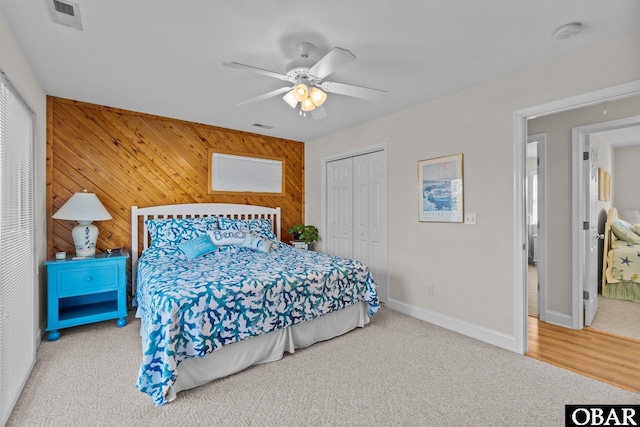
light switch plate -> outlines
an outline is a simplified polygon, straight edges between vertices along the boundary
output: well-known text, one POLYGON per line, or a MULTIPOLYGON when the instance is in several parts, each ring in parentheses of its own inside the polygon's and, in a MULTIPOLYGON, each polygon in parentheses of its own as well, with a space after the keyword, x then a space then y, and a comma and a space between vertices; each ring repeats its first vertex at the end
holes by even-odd
POLYGON ((465 224, 475 225, 476 223, 476 213, 465 213, 465 224))

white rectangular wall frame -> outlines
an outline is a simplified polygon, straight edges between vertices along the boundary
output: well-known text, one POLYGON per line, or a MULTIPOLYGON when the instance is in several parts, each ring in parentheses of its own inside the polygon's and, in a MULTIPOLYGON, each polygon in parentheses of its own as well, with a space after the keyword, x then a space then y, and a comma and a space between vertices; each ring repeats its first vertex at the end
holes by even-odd
POLYGON ((283 174, 285 159, 274 158, 252 155, 242 155, 223 153, 210 150, 209 155, 209 194, 222 193, 261 193, 271 195, 285 195, 283 174))

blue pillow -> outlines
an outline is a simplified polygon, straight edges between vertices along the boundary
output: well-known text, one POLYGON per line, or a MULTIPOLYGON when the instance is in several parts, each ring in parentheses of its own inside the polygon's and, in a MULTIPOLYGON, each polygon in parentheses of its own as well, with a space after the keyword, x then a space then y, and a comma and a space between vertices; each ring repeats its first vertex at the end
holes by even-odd
POLYGON ((187 257, 187 258, 191 259, 213 252, 217 250, 217 246, 211 241, 208 235, 204 234, 194 239, 189 240, 181 243, 177 245, 184 253, 187 257))

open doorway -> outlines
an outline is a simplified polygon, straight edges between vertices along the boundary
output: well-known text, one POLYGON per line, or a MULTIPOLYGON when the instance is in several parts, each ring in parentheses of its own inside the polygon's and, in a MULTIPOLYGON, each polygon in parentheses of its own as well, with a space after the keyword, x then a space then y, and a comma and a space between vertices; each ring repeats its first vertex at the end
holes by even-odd
POLYGON ((540 317, 541 321, 545 319, 545 262, 546 228, 545 224, 546 184, 546 137, 543 133, 528 136, 527 141, 526 154, 527 158, 526 163, 525 190, 528 261, 527 268, 528 315, 540 317))
MULTIPOLYGON (((520 303, 517 307, 518 330, 518 343, 523 354, 527 352, 528 306, 527 279, 528 252, 527 247, 526 206, 525 200, 526 148, 528 129, 527 121, 536 117, 545 116, 624 98, 634 95, 640 94, 640 80, 600 90, 555 101, 516 111, 514 115, 514 123, 515 179, 516 183, 515 196, 515 225, 517 231, 514 246, 516 252, 520 252, 522 256, 516 258, 516 267, 517 299, 520 303)), ((577 314, 578 307, 573 306, 570 300, 568 313, 554 312, 554 323, 570 327, 577 314)), ((551 277, 548 270, 546 276, 551 277)), ((551 310, 556 307, 546 307, 551 310)), ((547 244, 547 249, 551 246, 547 244)))
MULTIPOLYGON (((587 212, 591 211, 594 223, 590 228, 596 235, 587 231, 582 235, 576 235, 578 252, 583 251, 585 258, 574 260, 579 264, 573 268, 583 269, 583 280, 575 281, 572 286, 583 284, 581 289, 574 290, 575 293, 583 293, 585 303, 584 320, 579 319, 579 329, 584 325, 602 331, 634 339, 640 340, 640 333, 637 329, 637 325, 640 321, 640 305, 636 298, 614 292, 602 293, 602 284, 598 279, 604 280, 602 269, 606 249, 602 245, 606 233, 604 225, 610 209, 614 208, 624 213, 628 222, 634 222, 634 213, 640 210, 640 199, 637 194, 637 181, 640 177, 636 162, 628 160, 640 159, 640 116, 600 122, 573 128, 572 143, 575 151, 594 150, 599 153, 595 167, 611 176, 601 188, 606 187, 608 197, 603 198, 583 190, 587 188, 585 182, 573 182, 572 191, 577 202, 587 212), (595 262, 589 259, 589 245, 595 242, 600 242, 595 262), (589 309, 593 300, 598 311, 589 309)), ((616 287, 629 286, 635 290, 639 285, 632 283, 612 283, 608 290, 616 287)), ((577 170, 584 170, 585 162, 574 162, 571 167, 577 170)), ((620 282, 615 276, 609 276, 609 281, 620 282)), ((584 216, 585 212, 580 211, 578 215, 584 216)))

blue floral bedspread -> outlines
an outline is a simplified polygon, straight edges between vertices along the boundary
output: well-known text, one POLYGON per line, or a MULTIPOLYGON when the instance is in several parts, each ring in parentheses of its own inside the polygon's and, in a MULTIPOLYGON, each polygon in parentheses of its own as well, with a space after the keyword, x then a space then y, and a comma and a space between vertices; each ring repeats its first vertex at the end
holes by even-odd
POLYGON ((187 259, 176 246, 152 247, 144 252, 138 263, 137 280, 137 317, 141 317, 143 358, 136 387, 151 397, 156 406, 166 403, 167 392, 177 377, 176 370, 179 363, 186 358, 203 356, 225 345, 299 323, 343 308, 359 301, 367 301, 370 316, 378 310, 378 300, 374 283, 367 267, 358 261, 330 256, 318 252, 298 250, 280 243, 279 248, 267 254, 238 247, 205 255, 195 259, 187 259))

